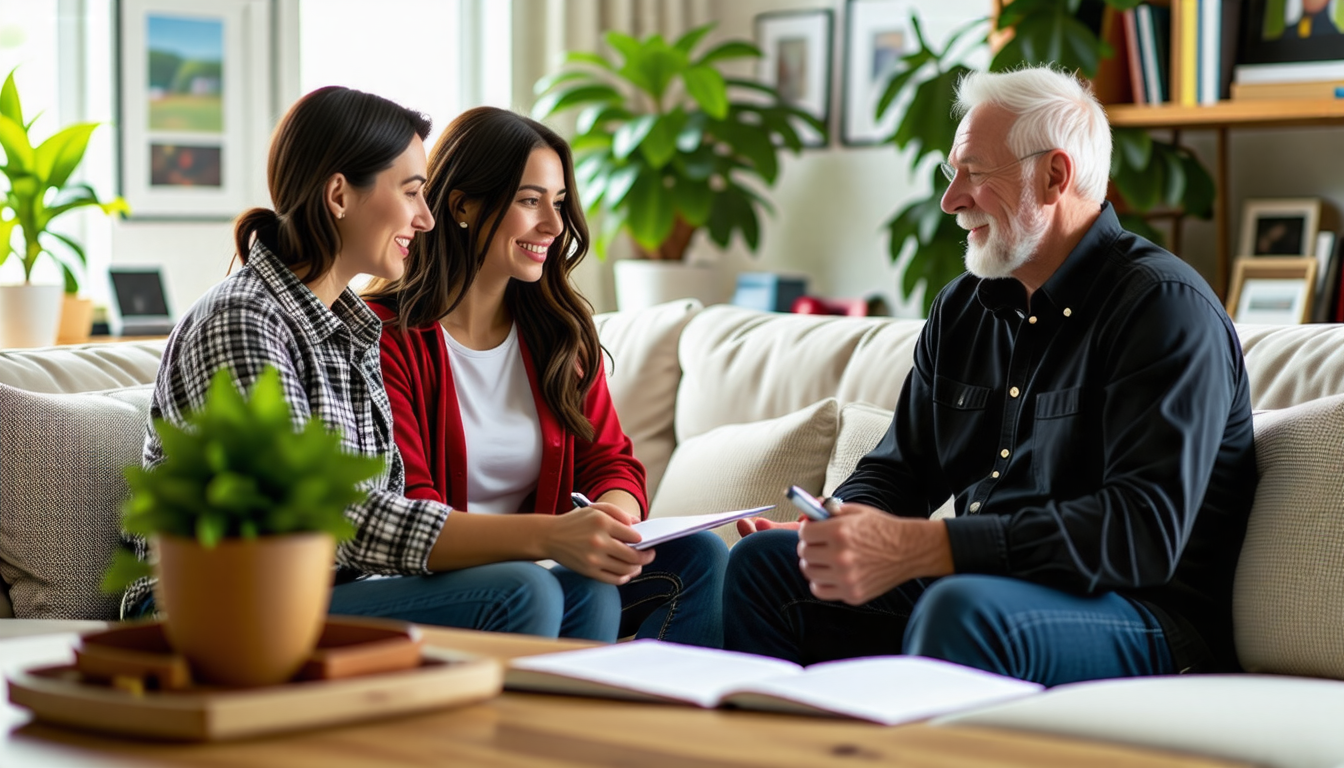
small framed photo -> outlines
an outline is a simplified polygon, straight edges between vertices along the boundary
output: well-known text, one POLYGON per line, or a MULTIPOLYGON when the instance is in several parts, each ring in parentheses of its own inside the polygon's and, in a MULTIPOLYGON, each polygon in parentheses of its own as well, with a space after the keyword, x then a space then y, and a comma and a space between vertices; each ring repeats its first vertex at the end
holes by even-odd
POLYGON ((163 219, 229 220, 257 201, 257 189, 269 131, 270 83, 270 0, 119 0, 117 7, 118 52, 117 107, 120 130, 118 160, 121 193, 129 204, 132 218, 163 219))
POLYGON ((1236 323, 1288 325, 1310 322, 1315 285, 1317 262, 1314 258, 1270 257, 1240 257, 1235 264, 1228 298, 1227 311, 1236 323))
MULTIPOLYGON (((763 53, 758 72, 761 81, 777 90, 784 101, 811 114, 824 124, 829 124, 832 79, 831 50, 833 15, 831 11, 823 9, 791 12, 773 12, 758 14, 755 19, 757 42, 763 53)), ((823 137, 810 126, 800 128, 800 138, 806 147, 823 147, 823 137)))
POLYGON ((1321 212, 1321 201, 1317 198, 1293 199, 1250 199, 1245 201, 1237 256, 1314 256, 1321 212))
POLYGON ((911 25, 912 5, 908 0, 848 0, 846 7, 846 34, 841 137, 844 145, 861 146, 881 143, 893 134, 899 122, 900 109, 891 108, 879 122, 875 114, 877 104, 902 57, 916 48, 916 43, 911 25))

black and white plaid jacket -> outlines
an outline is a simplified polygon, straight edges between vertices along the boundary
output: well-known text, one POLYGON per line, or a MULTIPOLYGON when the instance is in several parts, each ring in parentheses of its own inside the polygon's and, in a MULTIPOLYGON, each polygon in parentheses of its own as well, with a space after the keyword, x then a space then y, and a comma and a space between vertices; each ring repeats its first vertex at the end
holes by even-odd
MULTIPOLYGON (((345 511, 358 530, 354 538, 337 548, 337 566, 366 574, 419 575, 428 573, 426 561, 450 510, 440 503, 404 498, 404 464, 393 440, 391 411, 382 380, 379 351, 380 321, 350 288, 345 290, 329 310, 273 253, 257 242, 245 266, 205 294, 179 322, 170 337, 159 369, 150 408, 143 458, 146 467, 162 461, 162 447, 151 421, 160 417, 178 425, 185 422, 185 415, 202 404, 213 374, 222 367, 232 369, 235 382, 249 390, 267 364, 278 368, 297 429, 313 416, 341 432, 346 449, 361 454, 388 458, 385 473, 365 483, 370 496, 345 511)), ((122 601, 123 614, 151 593, 152 581, 141 579, 128 590, 122 601)))

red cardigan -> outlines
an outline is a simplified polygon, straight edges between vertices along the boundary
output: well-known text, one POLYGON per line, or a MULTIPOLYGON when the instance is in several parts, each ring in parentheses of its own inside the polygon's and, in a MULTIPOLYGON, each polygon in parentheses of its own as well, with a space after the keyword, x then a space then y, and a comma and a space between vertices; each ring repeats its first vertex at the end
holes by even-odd
MULTIPOLYGON (((384 326, 380 342, 382 372, 393 415, 393 432, 406 468, 405 496, 414 499, 431 499, 468 512, 466 477, 466 444, 443 327, 436 323, 403 333, 394 326, 384 326)), ((632 444, 621 428, 603 375, 597 377, 585 400, 584 411, 594 428, 594 439, 589 443, 567 432, 548 407, 539 388, 534 362, 521 333, 518 339, 540 423, 543 450, 537 489, 525 499, 519 511, 558 514, 573 509, 569 494, 576 489, 595 500, 608 491, 623 490, 635 497, 641 508, 641 517, 647 517, 645 469, 632 453, 632 444)), ((383 305, 369 303, 378 318, 389 321, 395 315, 383 305)))

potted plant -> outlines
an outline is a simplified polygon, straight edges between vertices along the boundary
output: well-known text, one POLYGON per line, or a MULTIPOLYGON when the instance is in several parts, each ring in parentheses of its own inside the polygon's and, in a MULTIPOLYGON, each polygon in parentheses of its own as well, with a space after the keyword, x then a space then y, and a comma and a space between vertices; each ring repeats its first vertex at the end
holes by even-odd
MULTIPOLYGON (((214 375, 204 403, 180 428, 160 419, 154 424, 163 446, 163 461, 148 470, 135 465, 125 470, 131 493, 123 512, 125 531, 149 538, 156 559, 156 607, 163 612, 165 633, 171 646, 186 658, 199 678, 217 684, 252 686, 280 683, 291 677, 316 645, 329 603, 335 545, 355 532, 343 510, 366 495, 359 485, 383 471, 384 459, 347 453, 339 437, 314 418, 296 431, 277 370, 268 366, 245 400, 226 369, 214 375)), ((103 586, 113 591, 149 574, 145 565, 127 551, 115 559, 103 586)))
MULTIPOLYGON (((912 170, 928 156, 939 162, 949 154, 959 121, 949 110, 958 80, 970 70, 963 62, 970 54, 1001 41, 988 68, 993 71, 1009 71, 1025 65, 1049 63, 1087 77, 1096 77, 1101 61, 1117 53, 1075 16, 1078 0, 1018 0, 998 6, 996 19, 974 21, 953 34, 940 50, 929 45, 916 16, 911 19, 916 49, 902 57, 875 109, 878 118, 899 106, 903 117, 889 141, 902 150, 913 147, 912 170)), ((1189 148, 1155 140, 1145 130, 1115 128, 1110 178, 1122 223, 1126 228, 1160 244, 1164 238, 1142 215, 1152 209, 1163 208, 1206 219, 1212 216, 1215 188, 1211 177, 1189 148)), ((923 308, 926 315, 938 291, 964 271, 965 232, 939 206, 948 183, 934 163, 926 168, 932 179, 931 195, 907 204, 888 221, 890 258, 898 262, 908 240, 913 240, 915 250, 902 275, 901 292, 907 300, 924 281, 923 308)), ((1134 6, 1133 0, 1105 0, 1106 5, 1118 10, 1134 6)))
MULTIPOLYGON (((537 82, 533 115, 540 120, 579 107, 572 144, 576 157, 576 176, 588 214, 601 222, 594 249, 601 258, 616 235, 628 234, 643 260, 681 265, 693 233, 704 227, 715 244, 726 248, 736 231, 752 252, 759 246, 759 210, 773 211, 757 188, 772 186, 777 176, 781 148, 798 153, 803 147, 797 128, 805 123, 825 137, 827 127, 809 114, 786 103, 775 89, 751 80, 725 77, 718 67, 724 62, 762 56, 760 50, 748 42, 730 39, 700 54, 695 51, 714 25, 704 25, 669 43, 656 33, 641 40, 613 30, 604 36, 612 55, 584 52, 568 52, 565 67, 537 82)), ((618 261, 618 298, 621 302, 622 271, 638 262, 618 261)), ((652 279, 676 285, 677 279, 663 274, 652 279)), ((718 278, 711 273, 707 278, 716 290, 718 278)))
POLYGON ((0 287, 0 347, 45 346, 56 342, 63 309, 62 292, 67 296, 64 305, 72 315, 68 322, 86 338, 91 324, 92 300, 79 300, 77 271, 88 263, 82 246, 70 237, 49 229, 53 220, 73 210, 96 205, 107 214, 129 210, 120 196, 104 204, 88 184, 72 182, 71 177, 83 159, 91 133, 98 123, 79 123, 66 127, 34 147, 30 132, 32 121, 25 123, 12 70, 0 90, 0 147, 4 151, 5 163, 0 169, 9 182, 0 205, 0 265, 14 252, 11 239, 16 229, 22 233, 22 250, 16 254, 23 264, 24 284, 0 287), (32 284, 33 267, 44 253, 60 264, 64 277, 64 286, 32 284), (56 242, 65 247, 53 251, 56 242))

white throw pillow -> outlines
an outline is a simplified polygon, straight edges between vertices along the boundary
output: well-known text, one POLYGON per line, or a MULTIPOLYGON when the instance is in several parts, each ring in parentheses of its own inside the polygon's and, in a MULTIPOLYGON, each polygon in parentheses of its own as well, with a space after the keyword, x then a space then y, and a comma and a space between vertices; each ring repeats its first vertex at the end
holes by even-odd
MULTIPOLYGON (((831 397, 791 414, 758 422, 724 425, 679 443, 651 507, 651 517, 686 516, 775 504, 776 508, 763 516, 780 521, 794 521, 799 515, 784 495, 788 486, 796 484, 813 493, 819 493, 825 476, 827 463, 837 432, 837 401, 831 397)), ((739 538, 734 525, 720 527, 715 531, 731 545, 739 538)))
POLYGON ((867 403, 855 402, 840 408, 838 432, 826 471, 823 493, 829 495, 852 474, 858 462, 877 445, 885 434, 893 419, 893 411, 867 403))
POLYGON ((1255 415, 1255 441, 1260 480, 1236 574, 1234 590, 1234 633, 1239 660, 1247 671, 1344 679, 1344 560, 1344 421, 1344 394, 1255 415))
POLYGON ((102 594, 98 585, 119 542, 120 508, 128 493, 122 469, 140 461, 152 386, 76 394, 40 394, 0 385, 0 576, 8 586, 15 617, 22 619, 116 619, 120 597, 102 594))

